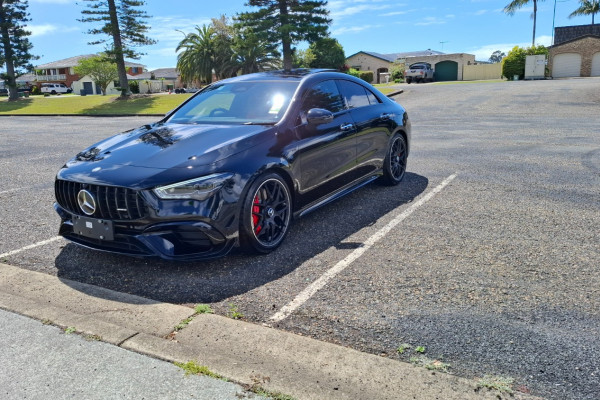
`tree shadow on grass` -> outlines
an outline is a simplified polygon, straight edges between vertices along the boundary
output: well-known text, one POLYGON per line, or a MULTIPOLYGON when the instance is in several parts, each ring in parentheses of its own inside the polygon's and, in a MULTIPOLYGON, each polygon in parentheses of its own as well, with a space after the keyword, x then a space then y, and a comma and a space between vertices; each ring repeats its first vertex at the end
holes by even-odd
MULTIPOLYGON (((151 96, 137 97, 138 96, 125 99, 116 98, 107 103, 82 110, 80 113, 88 115, 127 115, 148 114, 148 110, 154 106, 157 100, 157 96, 151 96)), ((155 114, 160 114, 162 113, 156 110, 155 114)))
POLYGON ((24 108, 29 107, 33 100, 34 99, 28 98, 20 98, 16 101, 9 101, 5 99, 0 100, 0 113, 10 113, 24 108))

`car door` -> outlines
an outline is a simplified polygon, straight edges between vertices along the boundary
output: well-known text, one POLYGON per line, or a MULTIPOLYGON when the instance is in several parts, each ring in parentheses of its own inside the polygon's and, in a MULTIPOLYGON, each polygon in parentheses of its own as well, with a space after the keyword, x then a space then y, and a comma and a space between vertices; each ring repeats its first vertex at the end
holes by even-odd
POLYGON ((392 111, 388 110, 386 104, 382 103, 368 88, 347 80, 339 80, 338 84, 346 105, 352 118, 357 131, 356 149, 357 153, 357 175, 367 175, 382 168, 391 135, 395 128, 394 116, 392 111))
POLYGON ((316 84, 305 92, 300 107, 295 129, 298 140, 295 157, 300 166, 300 178, 298 184, 299 200, 299 206, 303 207, 312 203, 351 183, 355 179, 356 165, 356 130, 349 112, 345 107, 337 86, 334 80, 327 80, 316 84), (334 117, 321 123, 309 122, 307 116, 310 109, 323 109, 332 112, 334 117))

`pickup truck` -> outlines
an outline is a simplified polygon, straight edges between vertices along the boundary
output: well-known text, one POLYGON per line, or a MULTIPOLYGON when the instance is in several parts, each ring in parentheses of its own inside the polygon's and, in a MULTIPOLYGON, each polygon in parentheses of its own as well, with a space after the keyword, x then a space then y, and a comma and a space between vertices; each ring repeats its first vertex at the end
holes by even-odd
POLYGON ((434 71, 429 63, 421 62, 412 64, 405 70, 404 74, 406 83, 409 84, 413 81, 417 83, 426 82, 432 82, 434 77, 434 71))

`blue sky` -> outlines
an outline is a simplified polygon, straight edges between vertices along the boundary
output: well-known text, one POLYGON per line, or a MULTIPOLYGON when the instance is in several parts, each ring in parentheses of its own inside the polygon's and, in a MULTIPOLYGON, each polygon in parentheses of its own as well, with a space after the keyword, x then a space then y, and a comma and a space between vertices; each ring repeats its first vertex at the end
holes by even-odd
MULTIPOLYGON (((330 27, 331 35, 341 43, 347 57, 361 50, 382 53, 417 51, 429 49, 452 53, 466 53, 475 54, 477 60, 487 60, 494 50, 507 51, 516 45, 528 47, 531 43, 533 23, 531 17, 532 7, 524 8, 511 17, 501 11, 510 0, 463 0, 449 1, 431 0, 427 1, 401 0, 332 0, 328 5, 333 22, 330 27)), ((183 36, 179 31, 190 33, 196 25, 208 24, 211 18, 223 14, 230 16, 247 9, 244 0, 147 0, 146 11, 153 17, 148 21, 151 27, 150 36, 158 40, 157 45, 142 47, 141 51, 147 53, 138 61, 151 69, 176 66, 175 48, 183 36)), ((84 33, 91 25, 78 22, 84 2, 80 0, 29 0, 31 40, 34 46, 33 53, 42 57, 34 64, 41 64, 79 55, 102 51, 103 46, 91 46, 87 44, 94 37, 84 33)), ((536 44, 550 45, 552 38, 553 12, 555 1, 546 0, 539 3, 538 10, 536 44)), ((568 15, 578 7, 578 0, 557 0, 555 26, 591 24, 591 17, 577 17, 569 20, 568 15)), ((300 44, 299 48, 305 48, 307 44, 300 44)))

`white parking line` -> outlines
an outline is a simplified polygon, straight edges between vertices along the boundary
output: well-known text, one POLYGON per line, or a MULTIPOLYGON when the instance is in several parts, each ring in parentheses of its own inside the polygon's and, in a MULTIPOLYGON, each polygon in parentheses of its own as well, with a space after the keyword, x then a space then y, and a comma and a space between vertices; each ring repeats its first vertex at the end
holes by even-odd
POLYGON ((1 254, 0 255, 0 259, 8 257, 21 252, 35 248, 41 246, 54 242, 64 238, 61 236, 57 236, 50 239, 32 244, 24 247, 1 254))
POLYGON ((362 246, 356 249, 333 267, 327 271, 320 277, 300 293, 291 301, 269 319, 273 322, 280 322, 302 305, 333 278, 362 255, 387 234, 396 226, 410 215, 421 206, 430 200, 454 179, 456 178, 457 174, 453 174, 447 178, 439 185, 426 195, 413 204, 365 241, 362 246))

